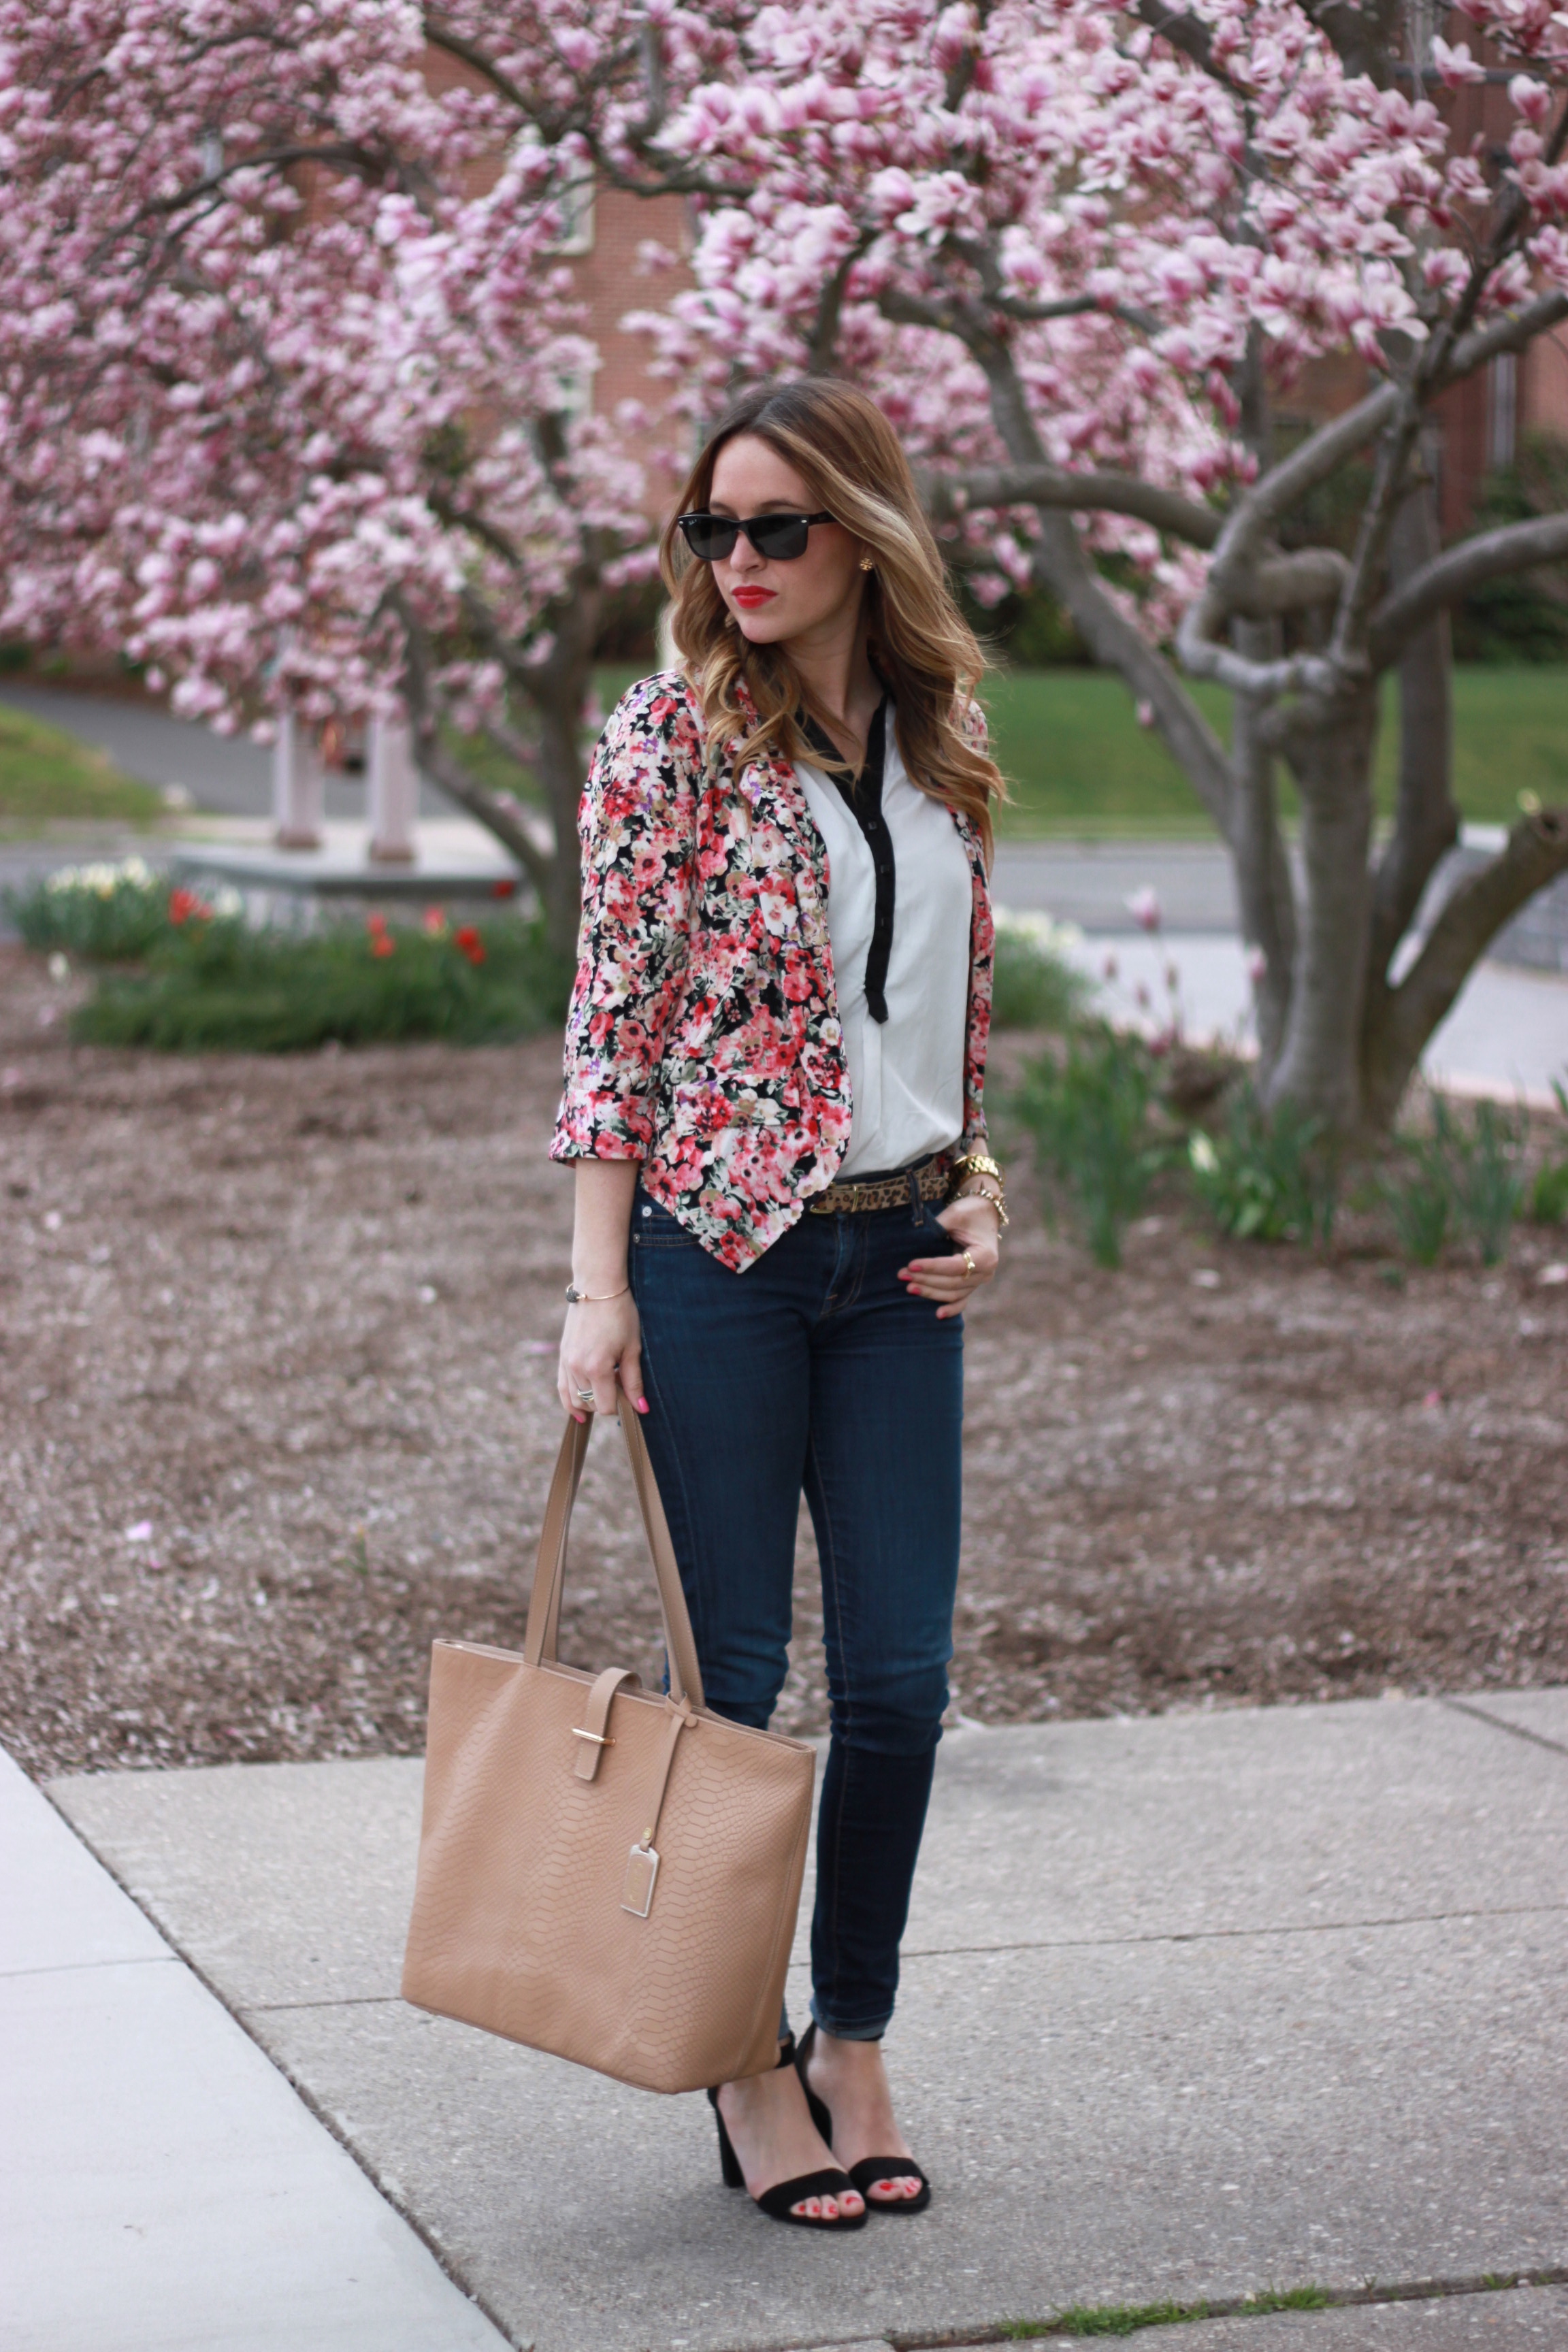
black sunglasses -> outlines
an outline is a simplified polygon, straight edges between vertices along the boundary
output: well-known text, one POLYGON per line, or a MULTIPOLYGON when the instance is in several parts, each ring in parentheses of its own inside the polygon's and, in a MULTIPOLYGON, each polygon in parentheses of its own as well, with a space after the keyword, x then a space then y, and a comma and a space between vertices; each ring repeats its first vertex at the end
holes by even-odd
POLYGON ((835 520, 830 514, 769 513, 742 520, 698 511, 678 517, 679 526, 693 555, 703 563, 723 561, 732 553, 739 535, 743 533, 758 555, 769 561, 790 561, 806 553, 810 527, 835 520))

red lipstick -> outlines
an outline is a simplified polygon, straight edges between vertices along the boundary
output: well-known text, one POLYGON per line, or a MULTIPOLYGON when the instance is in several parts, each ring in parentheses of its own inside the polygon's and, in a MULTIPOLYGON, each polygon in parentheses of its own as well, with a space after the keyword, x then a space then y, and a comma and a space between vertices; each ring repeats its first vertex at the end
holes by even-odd
POLYGON ((733 588, 731 593, 733 603, 744 609, 756 609, 773 600, 776 593, 759 586, 733 588))

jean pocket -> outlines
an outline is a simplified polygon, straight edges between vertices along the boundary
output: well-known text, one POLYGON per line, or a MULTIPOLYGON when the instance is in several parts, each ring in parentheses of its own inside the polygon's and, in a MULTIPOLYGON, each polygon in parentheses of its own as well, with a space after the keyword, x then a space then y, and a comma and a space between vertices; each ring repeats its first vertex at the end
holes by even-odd
POLYGON ((660 1203, 648 1199, 639 1191, 634 1197, 630 1237, 632 1247, 638 1249, 692 1247, 700 1246, 673 1213, 660 1203))

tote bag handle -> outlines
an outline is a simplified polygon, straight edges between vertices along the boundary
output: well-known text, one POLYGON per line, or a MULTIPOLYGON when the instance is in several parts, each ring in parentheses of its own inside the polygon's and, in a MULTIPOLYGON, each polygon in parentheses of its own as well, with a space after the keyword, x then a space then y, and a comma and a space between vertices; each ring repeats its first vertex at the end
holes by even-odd
MULTIPOLYGON (((656 1576, 663 1620, 672 1697, 701 1707, 703 1692, 692 1629, 665 1514, 635 1407, 623 1392, 619 1398, 618 1415, 656 1576)), ((595 1418, 590 1414, 581 1423, 568 1416, 545 1509, 525 1631, 524 1657, 533 1666, 557 1661, 559 1622, 570 1521, 595 1418)))

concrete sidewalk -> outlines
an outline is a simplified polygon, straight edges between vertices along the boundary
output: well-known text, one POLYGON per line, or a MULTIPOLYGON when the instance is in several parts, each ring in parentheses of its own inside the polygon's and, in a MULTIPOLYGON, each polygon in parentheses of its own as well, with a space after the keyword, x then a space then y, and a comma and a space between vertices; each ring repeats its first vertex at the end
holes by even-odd
MULTIPOLYGON (((69 1778, 50 1793, 149 1914, 333 2125, 513 2340, 549 2352, 704 2352, 969 2335, 1080 2306, 1231 2298, 1312 2283, 1335 2290, 1568 2270, 1568 1690, 962 1732, 944 1742, 890 2052, 912 2140, 937 2184, 931 2213, 830 2242, 776 2228, 721 2186, 705 2103, 654 2098, 404 2008, 395 1995, 417 1836, 419 1764, 402 1760, 69 1778)), ((1550 2287, 1386 2309, 1215 2321, 1172 2333, 1184 2352, 1568 2342, 1563 2296, 1550 2287)), ((791 2002, 803 2011, 807 1980, 797 1952, 791 2002)))
POLYGON ((500 2352, 502 2340, 345 2152, 11 1760, 0 1755, 0 2341, 8 2352, 500 2352))

